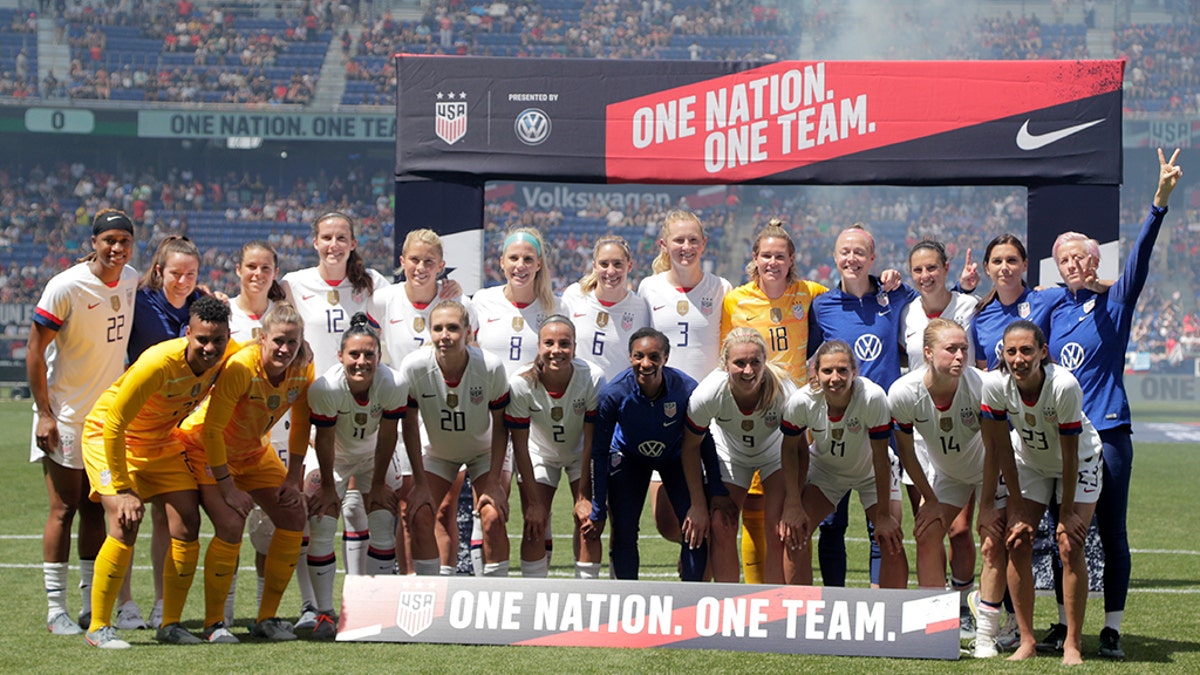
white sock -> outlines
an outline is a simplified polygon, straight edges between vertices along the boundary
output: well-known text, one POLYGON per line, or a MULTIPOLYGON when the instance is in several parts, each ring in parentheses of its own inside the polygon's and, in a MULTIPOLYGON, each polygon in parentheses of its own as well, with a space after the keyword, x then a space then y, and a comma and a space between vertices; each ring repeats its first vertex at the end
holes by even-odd
POLYGON ((257 585, 256 602, 256 606, 261 606, 262 598, 263 593, 265 584, 265 578, 261 576, 256 576, 257 585))
POLYGON ((1001 607, 990 607, 981 602, 977 607, 976 626, 976 631, 977 637, 995 639, 999 631, 1002 615, 1001 607))
POLYGON ((66 588, 69 571, 69 562, 43 562, 44 585, 48 604, 48 620, 59 614, 68 613, 66 588))
POLYGON ((1064 604, 1057 604, 1058 614, 1058 623, 1063 625, 1067 625, 1067 614, 1066 609, 1064 604))
POLYGON ((79 563, 80 579, 79 587, 81 592, 81 614, 90 614, 92 610, 92 589, 95 561, 94 559, 80 559, 79 563))
POLYGON ((486 574, 485 567, 483 560, 483 552, 482 548, 483 540, 481 517, 477 511, 473 511, 472 530, 470 540, 470 554, 475 576, 483 576, 486 574))
POLYGON ((601 571, 601 563, 591 563, 575 562, 575 575, 577 579, 598 579, 601 571))
POLYGON ((439 565, 438 574, 440 576, 454 576, 456 572, 456 568, 452 566, 439 565))
POLYGON ((1121 611, 1117 611, 1105 612, 1105 621, 1104 625, 1106 628, 1110 628, 1119 632, 1123 616, 1123 610, 1121 611))
POLYGON ((440 574, 440 559, 435 558, 429 559, 413 559, 413 565, 414 571, 416 575, 425 576, 436 576, 440 574))
POLYGON ((545 578, 548 576, 549 562, 548 557, 544 557, 536 561, 529 561, 521 560, 520 564, 522 576, 528 578, 545 578))
POLYGON ((226 598, 224 610, 224 623, 228 629, 234 625, 236 593, 238 576, 236 569, 232 576, 231 584, 226 598))
POLYGON ((308 558, 308 570, 315 596, 314 606, 319 612, 332 613, 333 607, 333 591, 336 575, 336 558, 333 551, 338 519, 330 516, 320 516, 309 520, 311 534, 308 558))
POLYGON ((342 513, 344 525, 343 541, 346 573, 350 575, 363 575, 368 573, 367 566, 367 552, 369 544, 369 525, 362 494, 356 490, 346 491, 342 504, 342 513))
POLYGON ((490 577, 507 577, 509 574, 509 568, 510 564, 507 560, 502 562, 492 563, 486 563, 483 567, 483 576, 490 577))
POLYGON ((366 573, 372 575, 391 575, 395 573, 396 563, 395 517, 392 513, 384 509, 377 509, 367 514, 369 541, 366 563, 366 573))

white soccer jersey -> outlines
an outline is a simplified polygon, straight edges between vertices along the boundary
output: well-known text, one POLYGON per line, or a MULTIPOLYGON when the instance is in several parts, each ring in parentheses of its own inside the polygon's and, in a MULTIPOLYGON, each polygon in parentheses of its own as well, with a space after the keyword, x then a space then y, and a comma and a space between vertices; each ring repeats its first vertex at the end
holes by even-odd
MULTIPOLYGON (((349 328, 351 319, 356 312, 366 312, 370 298, 367 293, 355 291, 347 278, 334 285, 321 278, 318 268, 313 267, 289 273, 283 277, 281 283, 290 301, 303 318, 305 327, 305 339, 313 350, 315 371, 322 374, 337 363, 337 356, 341 341, 341 334, 349 328)), ((389 286, 389 281, 374 270, 368 269, 376 291, 389 286)))
POLYGON ((492 411, 506 408, 508 401, 507 377, 500 360, 476 347, 468 347, 468 364, 460 382, 450 383, 446 381, 436 360, 436 354, 432 348, 421 349, 407 356, 401 365, 401 377, 409 384, 409 407, 418 410, 429 440, 424 453, 443 460, 465 462, 491 450, 492 411))
POLYGON ((543 307, 540 302, 536 301, 522 308, 515 305, 504 296, 504 286, 497 286, 479 290, 473 297, 471 304, 472 322, 476 329, 476 342, 482 350, 497 357, 503 365, 507 376, 511 376, 523 366, 531 363, 537 354, 538 330, 545 317, 560 312, 557 301, 553 307, 543 307))
MULTIPOLYGON (((108 286, 92 273, 87 263, 79 263, 56 275, 48 282, 36 307, 34 322, 54 330, 54 338, 46 348, 47 381, 50 404, 58 423, 65 425, 81 425, 98 398, 124 372, 127 342, 134 317, 134 305, 138 276, 133 268, 125 265, 115 286, 108 286)), ((43 454, 35 448, 39 457, 43 454)))
POLYGON ((883 389, 868 379, 856 376, 852 386, 851 401, 842 415, 836 418, 830 416, 824 392, 807 387, 800 388, 791 397, 785 407, 782 428, 786 435, 800 435, 806 428, 812 432, 813 442, 810 446, 811 464, 820 466, 825 472, 850 481, 860 481, 874 475, 870 439, 888 439, 891 421, 886 394, 883 389))
POLYGON ((535 384, 525 377, 528 367, 509 378, 510 400, 505 412, 505 426, 511 428, 530 428, 529 443, 530 453, 554 462, 565 463, 579 457, 583 449, 583 431, 585 422, 594 423, 598 404, 598 394, 605 381, 599 369, 576 357, 572 362, 574 371, 565 391, 556 397, 540 382, 535 384))
POLYGON ((335 467, 354 465, 374 455, 379 424, 383 418, 400 419, 405 417, 409 391, 404 379, 388 366, 381 364, 377 368, 365 401, 360 401, 350 392, 343 366, 339 363, 314 380, 308 394, 312 424, 316 427, 335 427, 335 467))
POLYGON ((1101 443, 1098 433, 1082 411, 1082 391, 1076 378, 1067 369, 1051 364, 1044 367, 1045 379, 1037 402, 1027 402, 1023 399, 1015 381, 1009 372, 994 371, 984 381, 981 409, 984 417, 1000 420, 1008 419, 1023 441, 1014 449, 1018 462, 1031 467, 1045 476, 1060 477, 1062 472, 1062 460, 1060 435, 1078 435, 1078 458, 1081 465, 1101 452, 1101 443))
POLYGON ((650 324, 649 307, 643 297, 628 292, 623 299, 610 306, 599 301, 593 293, 584 294, 580 289, 579 283, 574 283, 563 292, 561 302, 563 310, 576 326, 577 352, 600 368, 606 380, 611 380, 619 373, 630 366, 628 350, 629 338, 635 331, 650 324))
POLYGON ((274 305, 274 301, 269 301, 266 311, 259 315, 251 315, 239 307, 236 296, 229 301, 231 312, 229 324, 232 340, 242 344, 258 340, 261 335, 261 320, 274 305))
MULTIPOLYGON (((905 305, 901 315, 901 329, 903 333, 901 348, 907 351, 909 370, 915 370, 924 366, 924 332, 931 318, 926 315, 920 299, 905 305)), ((975 313, 975 308, 979 299, 972 295, 951 291, 951 301, 939 316, 953 321, 964 328, 967 335, 967 364, 974 365, 975 361, 974 343, 970 338, 971 328, 975 313)))
MULTIPOLYGON (((404 284, 396 284, 375 291, 368 306, 368 314, 378 322, 380 327, 380 336, 383 343, 384 360, 394 368, 399 368, 405 357, 430 341, 429 320, 432 310, 441 300, 437 298, 425 305, 415 305, 408 297, 404 284)), ((452 299, 466 305, 465 299, 460 296, 452 299)), ((439 281, 439 292, 442 285, 439 281)))
POLYGON ((651 325, 666 335, 671 342, 668 365, 684 372, 699 382, 717 365, 720 348, 720 327, 724 296, 733 288, 728 280, 706 272, 698 285, 686 291, 672 286, 664 272, 643 279, 637 293, 646 300, 650 308, 651 325))
POLYGON ((983 374, 972 367, 967 367, 962 374, 954 397, 949 407, 943 410, 935 405, 924 383, 925 369, 908 373, 893 384, 888 393, 888 402, 893 420, 900 434, 918 432, 926 445, 927 457, 936 471, 960 482, 974 484, 982 481, 984 462, 984 448, 980 431, 980 408, 983 374))
POLYGON ((784 405, 797 388, 787 377, 781 381, 782 396, 778 405, 762 410, 753 410, 748 413, 740 409, 730 389, 726 370, 716 369, 700 382, 690 396, 686 421, 690 429, 699 434, 711 429, 718 453, 725 459, 743 460, 738 463, 755 463, 778 457, 782 440, 780 426, 784 405))

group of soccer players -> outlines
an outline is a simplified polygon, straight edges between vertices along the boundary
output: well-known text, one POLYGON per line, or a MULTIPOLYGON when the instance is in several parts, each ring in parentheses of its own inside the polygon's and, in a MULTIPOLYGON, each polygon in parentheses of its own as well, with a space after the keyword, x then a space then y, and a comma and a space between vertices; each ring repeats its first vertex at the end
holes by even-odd
POLYGON ((845 515, 850 491, 857 491, 872 532, 872 585, 903 589, 910 577, 902 530, 902 484, 909 484, 920 587, 956 589, 977 622, 976 657, 1014 646, 1017 660, 1048 647, 1079 663, 1087 577, 1082 544, 1095 511, 1106 552, 1106 618, 1100 653, 1120 658, 1119 628, 1129 574, 1124 518, 1132 450, 1120 362, 1148 259, 1181 169, 1159 151, 1160 173, 1153 207, 1123 274, 1115 283, 1097 279, 1098 247, 1084 235, 1064 233, 1053 249, 1066 288, 1028 289, 1022 280, 1028 261, 1020 240, 1008 234, 989 242, 982 263, 994 287, 982 301, 971 295, 980 278, 969 251, 956 288, 947 288, 949 261, 941 243, 923 240, 909 254, 910 288, 893 269, 874 276, 875 241, 860 225, 841 232, 833 252, 840 283, 832 289, 796 277, 794 241, 777 220, 756 234, 747 282, 738 287, 704 269, 706 235, 698 217, 681 209, 664 215, 652 273, 632 292, 630 246, 615 234, 596 240, 592 271, 558 297, 552 292, 545 241, 534 228, 509 232, 498 253, 505 284, 466 297, 444 273, 442 242, 431 230, 408 232, 401 254, 402 283, 391 284, 358 256, 352 217, 331 211, 312 223, 317 265, 282 276, 270 244, 250 241, 240 251, 238 297, 214 297, 195 287, 199 255, 175 238, 163 244, 142 284, 129 266, 135 224, 119 210, 95 214, 91 255, 47 284, 31 332, 27 369, 36 407, 32 457, 42 463, 52 507, 43 542, 51 633, 80 634, 99 648, 127 648, 110 620, 126 579, 146 501, 156 505, 162 587, 152 622, 166 643, 233 642, 231 600, 246 522, 258 556, 259 608, 251 635, 289 641, 304 627, 317 639, 334 637, 334 541, 341 516, 348 574, 452 574, 457 554, 456 501, 465 473, 472 479, 481 575, 508 575, 510 492, 515 468, 524 522, 519 556, 525 577, 549 573, 550 504, 565 470, 573 499, 575 576, 596 579, 601 569, 600 537, 609 519, 611 576, 636 580, 640 513, 649 493, 660 532, 679 543, 682 579, 738 582, 739 520, 746 581, 812 584, 811 535, 816 532, 823 583, 845 584, 845 515), (1033 637, 1032 532, 1053 501, 1064 575, 1059 620, 1041 644, 1033 637), (215 528, 204 561, 205 618, 201 638, 182 628, 181 615, 198 562, 201 507, 215 528), (65 595, 71 526, 76 513, 85 599, 79 624, 68 615, 65 595), (293 624, 278 617, 279 601, 294 572, 302 595, 301 619, 293 624), (971 521, 977 506, 983 563, 978 592, 971 521), (1007 591, 1020 636, 1003 619, 1007 591), (130 352, 131 332, 145 344, 130 352))

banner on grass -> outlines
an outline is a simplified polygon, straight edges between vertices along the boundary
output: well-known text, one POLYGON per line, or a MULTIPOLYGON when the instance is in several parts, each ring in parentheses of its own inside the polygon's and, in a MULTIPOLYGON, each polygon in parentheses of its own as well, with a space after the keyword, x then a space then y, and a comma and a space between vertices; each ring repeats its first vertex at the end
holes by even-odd
POLYGON ((347 576, 337 640, 471 644, 645 648, 714 649, 733 651, 942 659, 959 658, 959 597, 953 592, 667 582, 593 581, 509 578, 365 576, 347 576))

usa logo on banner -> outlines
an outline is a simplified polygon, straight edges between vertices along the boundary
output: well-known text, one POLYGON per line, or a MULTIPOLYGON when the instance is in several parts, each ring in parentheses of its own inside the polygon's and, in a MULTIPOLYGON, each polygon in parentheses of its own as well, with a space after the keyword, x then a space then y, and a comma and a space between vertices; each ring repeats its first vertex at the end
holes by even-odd
POLYGON ((463 101, 453 102, 436 102, 436 135, 445 142, 452 145, 463 138, 467 129, 468 112, 467 103, 463 101))
POLYGON ((436 598, 436 593, 432 591, 404 591, 399 594, 396 621, 399 628, 412 638, 429 628, 433 623, 436 598))

